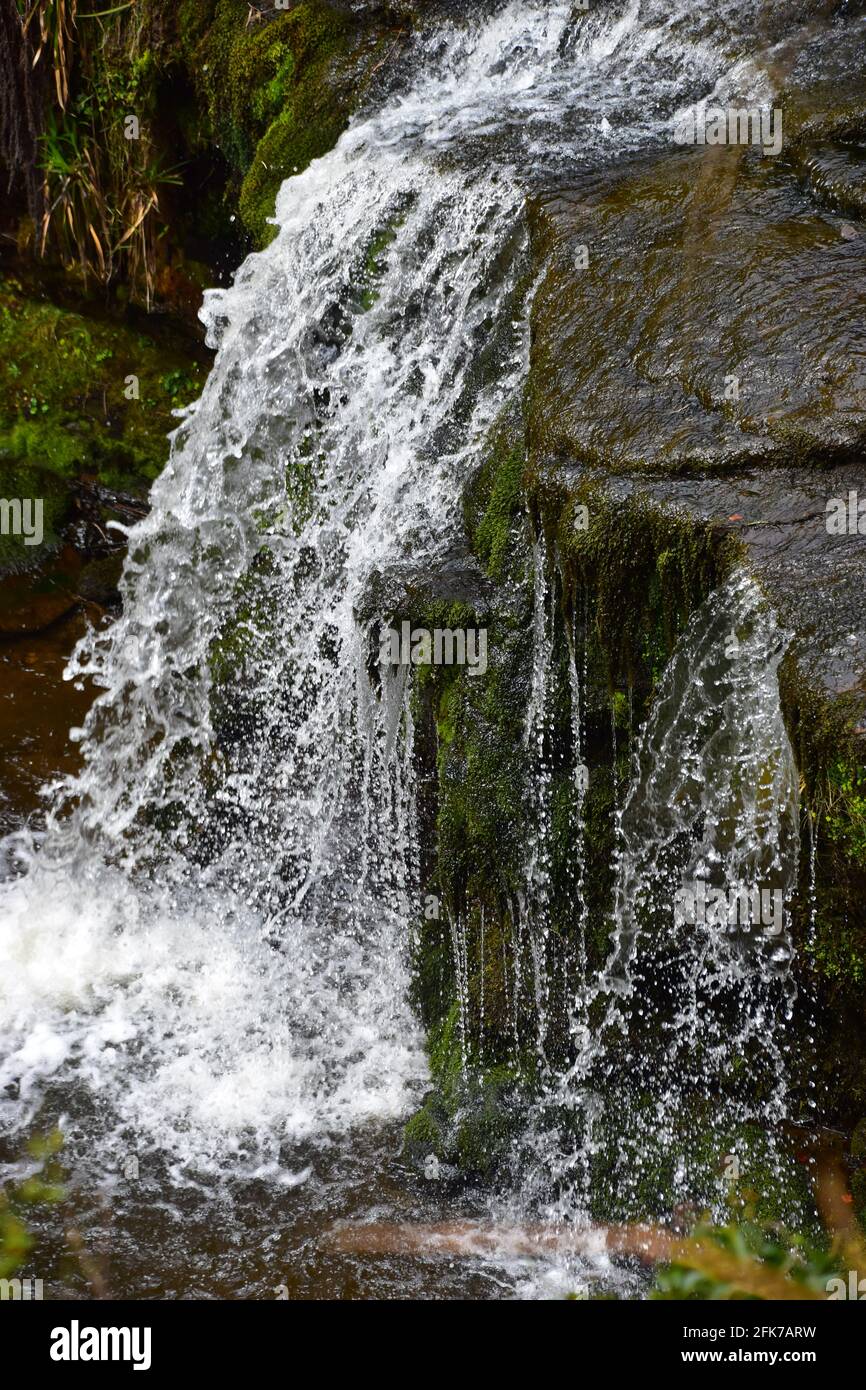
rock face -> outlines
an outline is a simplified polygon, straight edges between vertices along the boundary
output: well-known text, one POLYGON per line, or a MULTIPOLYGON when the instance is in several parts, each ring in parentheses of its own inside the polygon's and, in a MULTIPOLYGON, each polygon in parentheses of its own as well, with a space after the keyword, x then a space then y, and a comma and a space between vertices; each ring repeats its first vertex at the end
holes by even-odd
MULTIPOLYGON (((653 163, 547 190, 531 204, 533 249, 541 280, 532 311, 532 366, 527 402, 528 469, 546 522, 561 539, 563 519, 579 500, 602 517, 610 534, 607 576, 626 613, 636 602, 626 586, 630 563, 615 553, 633 547, 635 531, 695 526, 715 554, 720 574, 739 564, 756 576, 793 640, 782 671, 784 711, 799 760, 804 796, 818 841, 811 945, 801 919, 802 982, 819 993, 835 1115, 852 1124, 866 1104, 866 1064, 851 1057, 850 1036, 863 1033, 866 938, 862 900, 866 862, 863 738, 866 733, 866 518, 866 473, 866 247, 862 80, 799 85, 792 70, 782 103, 790 132, 779 158, 730 147, 661 152, 653 163)), ((635 677, 634 651, 608 649, 614 683, 635 677)), ((852 40, 863 48, 863 27, 854 25, 852 40)))
MULTIPOLYGON (((772 33, 785 135, 777 157, 744 147, 666 148, 599 172, 546 179, 528 203, 536 292, 531 313, 531 364, 526 400, 491 441, 490 456, 466 495, 470 547, 488 577, 483 600, 469 596, 469 621, 489 621, 497 657, 485 692, 458 678, 434 676, 423 692, 422 709, 429 722, 428 883, 460 925, 463 980, 448 988, 450 943, 438 922, 422 925, 418 991, 431 1033, 435 1089, 407 1133, 413 1153, 435 1148, 446 1161, 488 1172, 505 1140, 512 1100, 492 1105, 533 1063, 502 1041, 527 1001, 509 993, 521 927, 520 895, 526 845, 536 829, 527 790, 525 718, 532 701, 530 539, 542 535, 555 561, 547 580, 559 635, 551 641, 550 669, 567 664, 568 631, 588 650, 584 895, 591 963, 605 959, 613 816, 627 773, 631 731, 646 709, 677 634, 702 597, 736 567, 756 578, 791 639, 780 675, 783 710, 801 776, 802 851, 794 928, 799 946, 798 987, 816 1000, 822 1118, 850 1129, 866 1109, 866 1001, 866 775, 863 756, 866 713, 866 227, 861 221, 866 193, 866 26, 854 16, 848 28, 821 6, 800 8, 802 28, 772 33), (460 1019, 480 1010, 488 1027, 471 1093, 459 1090, 460 1019), (575 534, 576 509, 585 508, 587 530, 575 534)), ((575 884, 566 845, 577 832, 564 809, 576 770, 567 710, 557 705, 538 742, 551 849, 546 865, 550 939, 573 941, 575 884)), ((430 609, 409 594, 398 607, 423 623, 430 609)))
POLYGON ((530 394, 529 445, 537 470, 561 469, 570 480, 602 480, 611 498, 642 495, 649 503, 683 509, 716 532, 735 537, 784 621, 796 630, 804 673, 828 695, 865 694, 866 653, 862 603, 866 539, 847 512, 850 494, 863 489, 862 457, 866 443, 866 234, 843 213, 823 206, 797 176, 798 145, 790 162, 729 149, 673 155, 648 172, 625 173, 610 187, 557 192, 534 207, 535 251, 547 269, 533 309, 533 385, 530 394), (583 245, 587 250, 587 269, 575 269, 583 245))
POLYGON ((864 538, 857 525, 833 526, 834 502, 864 487, 862 464, 866 432, 866 228, 857 220, 866 194, 866 89, 861 81, 866 48, 863 23, 853 22, 841 35, 815 21, 801 31, 803 51, 782 46, 779 59, 784 137, 778 157, 741 145, 661 152, 651 167, 629 168, 536 198, 532 209, 533 247, 544 276, 534 304, 528 443, 535 471, 563 469, 570 479, 602 479, 612 499, 640 494, 653 504, 680 508, 717 532, 735 536, 748 565, 760 576, 781 616, 796 632, 802 672, 827 696, 863 696, 866 653, 863 616, 864 538))
POLYGON ((608 472, 727 472, 752 465, 821 464, 857 457, 866 440, 866 362, 862 353, 866 240, 842 217, 816 207, 791 171, 771 158, 723 146, 706 153, 678 152, 649 170, 622 175, 612 187, 563 191, 536 203, 533 220, 536 252, 549 267, 534 304, 534 372, 542 387, 531 397, 530 444, 537 459, 597 464, 608 472), (574 269, 584 246, 588 269, 574 269))

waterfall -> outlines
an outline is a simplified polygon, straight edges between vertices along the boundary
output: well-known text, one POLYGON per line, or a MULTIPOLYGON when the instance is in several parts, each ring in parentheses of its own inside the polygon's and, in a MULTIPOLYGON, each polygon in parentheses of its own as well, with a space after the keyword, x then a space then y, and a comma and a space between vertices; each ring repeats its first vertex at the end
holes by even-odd
POLYGON ((788 1071, 782 1035, 796 998, 791 972, 790 924, 799 860, 799 778, 779 704, 778 669, 788 643, 752 579, 737 575, 701 605, 683 634, 654 698, 651 714, 637 737, 633 776, 617 818, 617 860, 608 957, 602 968, 577 989, 572 1012, 573 1061, 545 1087, 529 1121, 521 1201, 578 1225, 595 1209, 633 1218, 637 1209, 670 1216, 676 1201, 702 1200, 722 1213, 732 1177, 745 1178, 751 1164, 782 1164, 771 1137, 789 1114, 788 1071), (707 1167, 719 1178, 707 1185, 707 1167))
POLYGON ((408 925, 414 913, 414 825, 409 690, 390 674, 371 684, 369 624, 358 618, 372 581, 408 558, 421 572, 446 554, 459 527, 459 493, 499 412, 519 388, 526 366, 526 332, 516 297, 525 242, 522 190, 507 162, 491 169, 442 159, 452 127, 476 101, 510 104, 556 61, 568 6, 537 7, 517 26, 514 7, 484 26, 453 31, 413 93, 349 130, 332 153, 282 187, 273 244, 243 264, 231 289, 207 294, 203 315, 217 359, 202 397, 180 422, 147 519, 132 531, 122 585, 123 614, 110 631, 90 634, 71 660, 69 679, 92 681, 100 693, 78 738, 86 758, 81 776, 54 790, 47 831, 38 844, 25 833, 6 851, 17 872, 4 887, 0 1016, 5 1041, 0 1080, 20 1087, 17 1122, 62 1112, 83 1085, 108 1097, 100 1151, 108 1163, 129 1132, 205 1170, 227 1157, 254 1172, 276 1163, 280 1142, 404 1112, 425 1071, 419 1030, 408 1003, 408 925))
MULTIPOLYGON (((177 1183, 216 1173, 295 1180, 283 1145, 345 1133, 362 1122, 405 1116, 427 1076, 420 1029, 409 1003, 409 959, 418 880, 411 685, 372 664, 370 595, 389 574, 433 572, 461 536, 460 498, 502 410, 520 394, 527 371, 525 194, 551 176, 595 168, 660 142, 679 103, 729 80, 724 34, 758 7, 746 3, 694 32, 693 16, 655 1, 607 6, 579 21, 571 4, 518 1, 472 22, 438 31, 420 51, 415 84, 351 126, 331 153, 282 185, 274 242, 242 264, 230 289, 208 292, 202 316, 217 357, 201 399, 180 418, 148 517, 130 532, 119 620, 82 641, 67 674, 99 692, 78 738, 85 759, 80 775, 51 789, 45 834, 22 832, 4 846, 0 946, 0 1085, 16 1088, 3 1116, 11 1133, 60 1121, 77 1160, 101 1173, 128 1148, 167 1155, 177 1183)), ((586 1115, 592 1094, 615 1079, 605 1039, 641 1028, 643 975, 650 966, 672 974, 657 1090, 694 1045, 702 1077, 719 1068, 719 1036, 704 1006, 723 998, 744 1056, 766 1040, 765 1068, 777 1074, 765 1107, 780 1111, 783 1072, 766 1011, 785 978, 784 947, 741 949, 706 930, 670 934, 668 900, 676 875, 744 880, 785 870, 792 768, 773 689, 779 642, 745 585, 705 612, 686 635, 641 742, 641 772, 621 809, 615 940, 606 972, 574 1004, 575 1061, 547 1101, 586 1115), (718 624, 742 628, 741 676, 719 663, 718 624), (604 1021, 587 1042, 588 1015, 603 1006, 604 1021)), ((539 754, 538 837, 530 846, 515 991, 532 982, 542 1055, 548 997, 544 759, 548 646, 555 615, 540 563, 536 566, 536 669, 526 739, 539 754)), ((580 764, 586 656, 570 641, 576 764, 580 764)), ((454 951, 465 967, 466 923, 454 922, 454 951)), ((592 1130, 583 1130, 579 1162, 591 1162, 592 1130)), ((642 1061, 625 1055, 616 1061, 637 1077, 642 1061)), ((561 1177, 575 1165, 543 1153, 561 1177)), ((674 1122, 656 1099, 655 1124, 674 1122)))

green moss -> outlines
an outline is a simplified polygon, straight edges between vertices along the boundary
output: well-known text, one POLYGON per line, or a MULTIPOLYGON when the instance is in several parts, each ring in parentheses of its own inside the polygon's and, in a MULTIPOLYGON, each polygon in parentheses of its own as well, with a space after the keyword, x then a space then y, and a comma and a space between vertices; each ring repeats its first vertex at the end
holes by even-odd
POLYGON ((364 33, 348 13, 321 0, 307 0, 266 23, 249 24, 246 0, 217 0, 213 19, 194 52, 196 80, 224 159, 241 182, 238 203, 241 218, 258 246, 265 245, 275 233, 272 224, 276 195, 283 181, 332 148, 364 93, 367 80, 379 60, 385 34, 379 30, 364 33))
POLYGON ((816 1044, 805 1052, 806 1065, 814 1067, 824 1114, 839 1126, 854 1125, 866 1110, 866 1013, 866 920, 862 907, 866 891, 866 776, 863 769, 864 702, 858 691, 831 698, 801 668, 795 647, 787 655, 780 671, 782 706, 801 775, 804 810, 799 892, 794 905, 794 929, 801 956, 811 973, 810 987, 816 998, 819 1032, 816 1044), (813 874, 812 836, 815 840, 813 874))
POLYGON ((495 434, 485 460, 464 497, 464 513, 471 544, 490 577, 498 581, 503 578, 509 547, 513 539, 515 524, 524 503, 522 484, 526 467, 525 447, 512 413, 507 412, 495 434))
POLYGON ((832 843, 839 846, 850 859, 866 865, 866 770, 859 764, 850 764, 838 758, 832 761, 826 771, 826 801, 823 819, 825 831, 832 843))
POLYGON ((306 105, 299 95, 271 126, 257 147, 250 171, 244 179, 239 198, 239 212, 256 245, 265 246, 277 232, 270 220, 274 215, 276 196, 284 180, 295 173, 302 172, 312 160, 323 155, 333 146, 345 125, 345 116, 338 111, 317 109, 315 99, 306 105))
POLYGON ((404 1129, 404 1150, 417 1161, 422 1160, 432 1153, 438 1155, 438 1151, 442 1146, 442 1131, 431 1108, 426 1104, 410 1118, 404 1129))
POLYGON ((107 316, 62 307, 36 296, 18 278, 0 278, 0 464, 40 468, 70 483, 84 474, 109 487, 141 493, 161 470, 168 453, 167 433, 177 425, 171 410, 194 399, 203 388, 208 354, 179 333, 161 328, 159 337, 139 332, 129 324, 107 316), (138 377, 138 399, 127 399, 128 377, 138 377))
MULTIPOLYGON (((783 1224, 816 1238, 820 1233, 812 1186, 812 1169, 799 1161, 777 1136, 749 1122, 720 1133, 714 1105, 696 1096, 682 1096, 679 1111, 661 1128, 657 1122, 658 1097, 633 1093, 622 1096, 618 1107, 607 1107, 593 1128, 587 1195, 590 1209, 596 1220, 630 1222, 656 1219, 669 1213, 673 1202, 686 1202, 692 1218, 717 1216, 726 1210, 764 1222, 783 1224)), ((585 1137, 578 1130, 573 1137, 577 1148, 585 1137)))
POLYGON ((404 1130, 404 1148, 407 1156, 420 1165, 432 1154, 445 1164, 454 1167, 462 1178, 475 1178, 491 1183, 508 1158, 521 1112, 520 1098, 523 1087, 515 1072, 507 1066, 497 1066, 464 1072, 459 1007, 455 1002, 443 1020, 431 1031, 428 1049, 435 1090, 428 1095, 423 1106, 409 1121, 404 1130))
MULTIPOLYGON (((590 974, 601 966, 609 949, 616 813, 629 772, 632 734, 651 705, 654 690, 684 626, 740 554, 727 535, 658 506, 640 494, 616 501, 600 486, 526 468, 519 408, 499 422, 488 455, 463 498, 466 528, 474 553, 496 584, 489 617, 491 662, 485 679, 475 682, 462 671, 428 671, 417 695, 417 723, 423 748, 433 747, 421 777, 435 786, 429 836, 435 845, 427 871, 427 889, 442 895, 443 921, 421 923, 417 990, 430 1036, 434 1088, 412 1133, 450 1162, 480 1163, 468 1131, 458 1143, 459 1114, 481 1115, 488 1127, 501 1100, 504 1124, 535 1087, 533 1001, 523 982, 513 998, 517 901, 523 887, 527 846, 534 827, 531 788, 538 775, 537 753, 524 747, 524 727, 533 665, 530 518, 545 537, 555 630, 549 657, 549 705, 544 740, 549 889, 547 916, 548 946, 563 960, 585 952, 590 974), (582 895, 575 892, 575 775, 568 668, 570 640, 585 646, 584 735, 590 782, 583 800, 582 895), (455 1032, 459 1017, 450 922, 459 922, 467 1036, 455 1032), (500 1095, 490 1078, 501 1068, 505 1085, 500 1095), (480 1028, 482 981, 485 1029, 480 1028)), ((622 1181, 622 1132, 613 1116, 611 1133, 600 1139, 592 1179, 600 1217, 616 1212, 625 1220, 669 1210, 680 1154, 690 1154, 690 1183, 708 1204, 719 1201, 718 1143, 711 1115, 683 1114, 682 1131, 653 1147, 651 1105, 644 1124, 638 1124, 639 1097, 629 1099, 643 1144, 628 1183, 622 1181)), ((800 1172, 785 1162, 758 1176, 758 1137, 749 1136, 754 1185, 764 1193, 761 1212, 805 1202, 800 1172)), ((553 976, 545 1050, 555 1066, 567 1065, 573 1043, 567 1035, 569 987, 553 976)), ((431 627, 444 612, 429 604, 411 612, 412 620, 431 627)))
POLYGON ((364 313, 373 308, 378 299, 378 283, 385 273, 387 263, 385 254, 396 238, 398 229, 405 219, 405 213, 397 213, 388 220, 384 226, 379 229, 372 239, 367 249, 360 285, 358 289, 358 306, 364 313))
POLYGON ((0 458, 0 496, 4 499, 40 499, 42 503, 42 519, 43 537, 41 545, 25 545, 22 537, 0 534, 0 574, 24 571, 41 562, 49 552, 57 549, 61 542, 61 530, 68 516, 69 499, 67 490, 51 472, 43 468, 19 463, 5 463, 0 458))
POLYGON ((534 496, 543 527, 560 553, 566 570, 566 582, 593 593, 595 630, 607 660, 611 690, 620 682, 654 684, 692 612, 714 587, 733 557, 726 553, 728 542, 690 517, 658 507, 639 494, 616 502, 603 488, 587 479, 571 488, 552 475, 539 478, 534 496))

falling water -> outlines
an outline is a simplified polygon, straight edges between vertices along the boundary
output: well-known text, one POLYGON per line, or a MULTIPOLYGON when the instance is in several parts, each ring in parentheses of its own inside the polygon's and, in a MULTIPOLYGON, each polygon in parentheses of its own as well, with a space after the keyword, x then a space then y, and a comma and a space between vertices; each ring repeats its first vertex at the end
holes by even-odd
MULTIPOLYGON (((378 700, 367 675, 369 642, 355 616, 371 577, 409 554, 419 567, 433 563, 455 532, 460 485, 524 368, 523 327, 506 334, 523 236, 519 189, 505 176, 436 169, 394 114, 362 126, 280 193, 276 241, 242 266, 232 290, 208 294, 204 315, 218 358, 203 396, 175 433, 170 463, 152 492, 153 511, 132 535, 123 584, 124 614, 112 630, 85 641, 70 670, 104 688, 81 732, 85 771, 59 794, 41 851, 19 846, 26 874, 7 887, 3 1002, 9 1049, 2 1077, 20 1077, 23 1113, 38 1107, 44 1078, 85 1080, 110 1095, 117 1134, 151 1134, 197 1163, 217 1161, 231 1132, 253 1166, 275 1161, 280 1138, 403 1111, 423 1069, 418 1030, 406 1002, 406 927, 411 914, 413 828, 407 691, 389 677, 378 700), (476 382, 479 353, 487 355, 492 386, 476 382), (388 242, 371 269, 371 247, 388 242)), ((427 84, 430 119, 456 97, 442 79, 427 84)), ((556 25, 536 16, 537 62, 557 40, 556 25)), ((467 64, 457 39, 449 62, 467 64)))
POLYGON ((752 580, 737 576, 696 612, 663 677, 647 723, 639 734, 633 779, 618 814, 617 866, 608 961, 577 991, 572 1016, 573 1062, 544 1092, 529 1124, 529 1168, 523 1179, 524 1199, 562 1220, 580 1223, 600 1209, 608 1216, 670 1215, 679 1200, 723 1208, 732 1175, 745 1178, 750 1163, 774 1162, 772 1134, 789 1115, 788 1073, 782 1038, 795 998, 791 972, 790 916, 797 883, 799 839, 798 775, 779 705, 778 667, 788 644, 752 580), (685 910, 682 892, 725 894, 725 916, 706 909, 685 910), (778 911, 756 921, 744 904, 756 887, 778 911))
MULTIPOLYGON (((281 188, 273 244, 243 263, 230 290, 209 292, 202 314, 217 358, 202 397, 180 421, 147 518, 130 532, 120 620, 83 641, 67 673, 100 691, 79 737, 85 761, 81 776, 53 789, 45 835, 22 832, 5 845, 0 938, 0 1086, 10 1086, 3 1126, 12 1134, 59 1120, 81 1172, 112 1174, 125 1153, 161 1156, 176 1187, 222 1173, 290 1185, 309 1176, 296 1146, 406 1113, 426 1075, 419 1029, 408 1003, 408 945, 417 881, 410 685, 372 667, 368 596, 377 578, 410 562, 414 572, 433 570, 460 532, 459 497, 501 409, 518 394, 527 370, 525 194, 536 180, 596 167, 659 142, 678 103, 734 81, 744 87, 711 23, 636 0, 576 19, 569 4, 520 2, 432 38, 413 87, 349 129, 332 152, 281 188)), ((773 715, 758 719, 772 669, 738 680, 722 671, 696 628, 667 679, 669 690, 644 737, 646 768, 623 808, 617 941, 597 998, 611 998, 604 1027, 561 1084, 567 1105, 601 1079, 602 1041, 621 1013, 639 1017, 641 973, 655 956, 663 967, 665 928, 649 946, 645 914, 657 910, 681 848, 700 820, 688 871, 745 873, 768 848, 782 816, 769 809, 788 772, 773 715), (742 770, 748 732, 766 757, 766 797, 750 803, 742 770), (713 725, 708 688, 722 682, 729 717, 713 725)), ((720 1042, 700 1020, 705 999, 744 986, 745 955, 704 932, 676 944, 703 970, 670 997, 669 1075, 691 1037, 702 1037, 701 1068, 713 1067, 720 1042)), ((773 990, 782 967, 752 951, 754 990, 773 990)), ((763 1031, 757 1013, 740 1010, 733 1025, 745 1051, 763 1031)), ((530 962, 540 1011, 546 1006, 543 951, 530 962)), ((543 741, 544 671, 540 669, 534 738, 543 741)), ((541 843, 529 876, 544 897, 545 867, 541 843)), ((724 23, 748 25, 758 7, 745 3, 724 23)))

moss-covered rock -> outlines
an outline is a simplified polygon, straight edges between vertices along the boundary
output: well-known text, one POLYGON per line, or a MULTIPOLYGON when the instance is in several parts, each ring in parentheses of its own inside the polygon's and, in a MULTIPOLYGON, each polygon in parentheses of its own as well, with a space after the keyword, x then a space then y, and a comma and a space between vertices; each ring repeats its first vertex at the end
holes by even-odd
POLYGON ((305 0, 286 12, 252 18, 246 0, 217 0, 212 20, 194 47, 193 71, 212 130, 228 167, 241 179, 237 204, 244 224, 256 245, 264 245, 273 235, 272 219, 277 193, 283 181, 334 146, 352 113, 363 102, 370 80, 391 53, 401 32, 388 12, 358 16, 323 0, 305 0))
POLYGON ((210 358, 198 341, 167 321, 96 309, 90 302, 61 294, 62 302, 52 301, 23 268, 0 276, 0 497, 42 502, 42 537, 40 545, 26 545, 22 536, 0 535, 0 629, 6 634, 39 630, 83 601, 109 607, 116 597, 117 556, 110 560, 112 583, 104 564, 101 580, 86 565, 108 559, 120 542, 105 526, 110 519, 128 524, 144 513, 146 493, 168 457, 168 432, 177 424, 172 411, 199 396, 210 358))
POLYGON ((465 1064, 465 1041, 462 1037, 459 1007, 455 1004, 431 1031, 428 1050, 434 1090, 429 1093, 421 1109, 408 1121, 404 1133, 405 1155, 422 1168, 431 1156, 455 1171, 462 1180, 475 1179, 492 1184, 510 1161, 511 1149, 520 1121, 525 1087, 514 1070, 504 1065, 467 1068, 465 1064))
POLYGON ((32 465, 70 483, 85 474, 105 486, 141 493, 160 472, 167 456, 167 435, 176 423, 172 411, 201 394, 210 355, 191 337, 156 320, 133 321, 101 312, 84 302, 70 308, 53 301, 27 279, 11 273, 0 278, 0 467, 32 465))
POLYGON ((464 512, 472 550, 495 585, 484 608, 456 609, 430 599, 404 611, 420 626, 485 624, 488 630, 488 671, 480 680, 457 668, 429 668, 416 683, 416 720, 425 808, 426 874, 423 890, 439 907, 419 923, 415 990, 425 1024, 431 1029, 434 1088, 408 1137, 437 1135, 438 1155, 455 1163, 461 1150, 455 1114, 491 1117, 505 1069, 504 1103, 509 1118, 534 1094, 540 1054, 554 1067, 567 1067, 573 1045, 568 1032, 570 1003, 583 972, 600 970, 609 948, 616 813, 629 772, 630 740, 674 645, 695 607, 708 595, 736 549, 725 534, 637 495, 619 503, 597 487, 529 465, 522 411, 515 402, 493 430, 487 456, 466 490, 464 512), (533 844, 543 834, 545 974, 551 991, 540 1027, 523 904, 533 844), (536 663, 537 564, 543 566, 547 613, 548 709, 531 744, 527 744, 527 720, 536 663), (580 649, 587 782, 579 798, 569 668, 574 648, 580 649), (460 1054, 461 1101, 456 1105, 452 1072, 460 1054), (445 1041, 452 1073, 441 1065, 445 1041))

